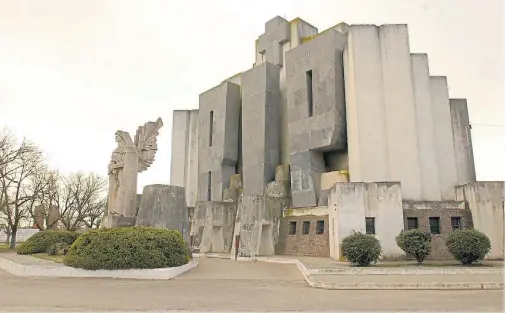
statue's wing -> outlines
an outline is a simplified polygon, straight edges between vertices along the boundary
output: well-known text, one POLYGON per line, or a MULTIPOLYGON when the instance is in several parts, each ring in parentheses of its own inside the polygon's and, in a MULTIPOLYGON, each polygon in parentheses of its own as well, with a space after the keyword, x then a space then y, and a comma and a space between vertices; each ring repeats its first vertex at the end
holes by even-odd
POLYGON ((157 139, 158 131, 163 125, 161 118, 158 118, 156 122, 149 122, 138 128, 135 136, 134 143, 137 148, 139 155, 139 172, 143 172, 153 163, 154 159, 157 149, 157 139))

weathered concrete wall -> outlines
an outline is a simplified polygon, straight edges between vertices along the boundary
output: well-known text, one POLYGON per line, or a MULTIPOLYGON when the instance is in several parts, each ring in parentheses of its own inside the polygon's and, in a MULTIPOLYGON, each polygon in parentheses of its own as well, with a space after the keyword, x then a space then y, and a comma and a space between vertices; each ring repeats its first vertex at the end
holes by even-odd
POLYGON ((188 145, 189 141, 188 135, 189 135, 190 110, 174 110, 173 113, 172 134, 171 153, 171 160, 170 183, 171 185, 185 187, 186 177, 188 145))
POLYGON ((344 55, 345 82, 350 181, 355 182, 392 181, 401 181, 403 196, 408 199, 422 199, 421 169, 417 133, 414 86, 407 25, 386 25, 378 27, 374 25, 359 25, 350 27, 347 44, 344 55))
POLYGON ((177 230, 181 233, 191 254, 190 229, 186 203, 184 187, 164 185, 159 184, 157 185, 148 185, 144 187, 139 210, 135 226, 144 226, 168 229, 177 230))
POLYGON ((357 25, 351 27, 348 34, 347 44, 344 51, 345 93, 346 99, 347 129, 350 181, 355 182, 389 181, 389 163, 385 109, 383 88, 383 76, 378 27, 373 25, 357 25))
POLYGON ((199 202, 199 206, 205 210, 205 218, 199 250, 200 253, 206 253, 210 252, 217 253, 230 253, 231 247, 233 243, 233 235, 237 208, 237 204, 232 202, 209 202, 199 202))
POLYGON ((466 200, 469 208, 472 214, 474 228, 482 232, 488 236, 491 242, 491 249, 486 259, 504 259, 504 211, 505 183, 502 181, 495 181, 493 182, 475 182, 462 186, 456 187, 458 200, 466 200))
POLYGON ((447 81, 446 77, 435 76, 437 77, 430 77, 430 83, 434 133, 435 133, 435 147, 436 151, 439 175, 439 179, 441 191, 441 200, 455 200, 455 187, 457 184, 457 174, 456 161, 454 149, 454 143, 451 119, 447 81))
POLYGON ((198 172, 198 110, 174 110, 173 115, 171 163, 171 171, 170 184, 174 186, 180 186, 185 187, 187 205, 194 208, 197 198, 198 172))
POLYGON ((457 172, 457 184, 462 185, 476 181, 476 176, 473 152, 470 123, 466 99, 450 99, 450 109, 452 125, 457 172))
POLYGON ((320 188, 320 176, 326 169, 323 151, 346 149, 345 105, 342 56, 346 38, 342 33, 330 30, 291 50, 286 53, 286 65, 288 120, 291 161, 291 176, 292 206, 297 207, 314 206, 318 204, 320 188))
POLYGON ((330 191, 328 208, 329 218, 329 224, 330 230, 329 235, 330 257, 338 260, 342 260, 340 245, 342 240, 354 231, 358 231, 365 232, 365 216, 367 200, 367 192, 366 183, 336 183, 330 191))
POLYGON ((388 180, 401 182, 402 188, 401 192, 404 198, 418 200, 422 198, 420 161, 418 145, 414 89, 408 30, 407 25, 384 25, 379 27, 379 33, 384 99, 386 118, 386 124, 390 175, 388 180))
POLYGON ((236 173, 236 166, 238 159, 239 135, 239 123, 241 99, 240 92, 240 86, 228 81, 226 81, 218 86, 200 95, 198 149, 198 197, 199 201, 221 201, 223 190, 229 186, 230 176, 236 173))
POLYGON ((389 182, 387 183, 336 183, 330 191, 329 200, 329 217, 330 231, 329 235, 330 247, 330 257, 337 259, 341 259, 340 248, 340 242, 354 231, 358 231, 365 232, 365 218, 369 217, 373 217, 375 222, 375 236, 380 242, 382 249, 382 259, 394 259, 403 258, 406 254, 397 246, 395 238, 404 227, 403 217, 402 196, 399 183, 389 182))
POLYGON ((266 187, 267 183, 274 180, 276 167, 279 163, 279 138, 280 122, 279 118, 280 106, 279 68, 271 63, 265 62, 242 74, 242 135, 243 177, 243 193, 245 196, 256 195, 263 195, 266 187))
POLYGON ((404 229, 402 199, 402 190, 399 183, 367 183, 367 205, 365 211, 365 217, 373 217, 375 221, 375 236, 380 242, 382 249, 383 258, 396 259, 403 258, 405 254, 397 245, 395 237, 404 229))
POLYGON ((427 259, 453 259, 453 257, 448 251, 445 242, 448 234, 453 231, 451 217, 460 217, 461 224, 461 228, 473 227, 471 211, 467 209, 464 201, 403 201, 403 213, 405 230, 408 230, 408 218, 417 218, 418 224, 418 228, 426 232, 430 232, 429 217, 440 217, 440 234, 432 234, 431 252, 427 259))
POLYGON ((289 199, 285 198, 277 198, 261 196, 243 196, 239 203, 240 231, 239 255, 246 257, 262 256, 275 254, 275 250, 278 243, 279 229, 279 225, 283 210, 289 206, 289 199))
POLYGON ((280 67, 280 88, 281 92, 280 101, 280 159, 282 164, 290 164, 290 154, 287 117, 288 113, 286 94, 286 68, 284 65, 286 52, 302 44, 303 39, 314 35, 318 32, 317 28, 313 26, 301 19, 297 18, 289 22, 281 17, 277 16, 265 23, 265 33, 260 36, 256 42, 256 54, 255 67, 267 61, 280 67))
POLYGON ((417 129, 418 148, 420 160, 420 175, 422 186, 422 199, 432 201, 441 201, 441 193, 435 139, 433 111, 432 112, 431 91, 429 65, 427 54, 411 54, 415 100, 415 106, 417 129))

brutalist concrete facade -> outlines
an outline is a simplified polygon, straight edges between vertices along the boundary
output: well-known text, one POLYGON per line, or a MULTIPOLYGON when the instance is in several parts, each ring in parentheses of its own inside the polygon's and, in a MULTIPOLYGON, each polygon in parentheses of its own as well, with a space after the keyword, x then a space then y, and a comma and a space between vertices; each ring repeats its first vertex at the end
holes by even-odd
POLYGON ((197 197, 199 201, 218 201, 222 200, 223 189, 228 188, 231 175, 236 174, 236 166, 238 161, 239 139, 239 121, 241 101, 240 86, 229 81, 225 81, 218 86, 200 95, 198 145, 198 193, 197 197))
POLYGON ((244 196, 263 195, 266 185, 275 178, 275 169, 279 162, 279 136, 280 112, 279 67, 269 62, 265 62, 242 74, 242 129, 241 138, 243 143, 242 148, 242 173, 247 179, 243 181, 244 196))
MULTIPOLYGON (((456 201, 466 204, 465 223, 485 232, 492 238, 492 258, 503 258, 503 226, 497 217, 503 216, 503 196, 496 184, 476 182, 468 110, 465 99, 449 99, 447 77, 431 76, 427 55, 410 51, 407 25, 349 25, 341 23, 321 33, 312 25, 298 18, 290 21, 277 16, 265 23, 265 32, 256 40, 254 65, 200 95, 197 135, 193 137, 192 114, 174 113, 174 148, 172 160, 172 180, 185 186, 187 196, 197 200, 192 231, 193 244, 205 251, 217 250, 235 252, 235 245, 229 243, 239 239, 239 254, 251 257, 276 253, 323 254, 325 239, 328 245, 328 255, 339 259, 339 242, 353 230, 365 231, 372 220, 376 237, 381 241, 384 258, 400 258, 405 256, 396 245, 395 237, 404 227, 404 216, 439 214, 446 217, 455 212, 445 204, 456 201), (317 217, 327 221, 325 235, 312 241, 292 235, 279 238, 279 234, 286 234, 289 218, 309 222, 314 220, 313 216, 303 213, 308 208, 326 208, 327 213, 317 217), (228 230, 233 223, 233 234, 216 231, 223 218, 207 220, 211 216, 224 216, 228 230), (402 203, 417 203, 414 209, 403 209, 402 203), (284 212, 298 209, 298 214, 287 217, 284 212), (317 241, 317 252, 308 247, 317 241), (429 201, 430 210, 420 209, 429 201), (198 164, 191 163, 196 152, 198 164), (196 137, 199 147, 193 148, 196 137)), ((435 256, 445 257, 446 253, 441 250, 435 256)))

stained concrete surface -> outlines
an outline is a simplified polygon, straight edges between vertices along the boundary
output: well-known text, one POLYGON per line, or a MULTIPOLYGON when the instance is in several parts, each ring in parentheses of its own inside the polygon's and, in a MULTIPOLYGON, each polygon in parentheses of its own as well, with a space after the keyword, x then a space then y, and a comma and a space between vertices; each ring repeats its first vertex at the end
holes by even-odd
POLYGON ((278 264, 241 262, 213 259, 199 259, 200 267, 171 281, 142 281, 110 279, 19 278, 0 271, 0 311, 16 312, 27 311, 117 311, 203 310, 254 311, 302 311, 395 310, 448 311, 499 312, 503 310, 503 296, 501 291, 344 291, 316 289, 309 287, 304 281, 295 266, 278 264))

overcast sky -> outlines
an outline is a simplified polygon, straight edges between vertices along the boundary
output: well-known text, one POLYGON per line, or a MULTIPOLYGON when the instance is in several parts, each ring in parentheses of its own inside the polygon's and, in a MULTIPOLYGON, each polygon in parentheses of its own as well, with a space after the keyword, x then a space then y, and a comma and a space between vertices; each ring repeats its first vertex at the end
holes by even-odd
POLYGON ((144 1, 66 0, 0 0, 0 128, 7 126, 19 136, 32 140, 45 151, 50 165, 63 171, 93 171, 105 174, 110 155, 115 146, 114 133, 118 128, 133 134, 138 126, 161 117, 165 125, 160 132, 156 161, 148 171, 140 174, 139 189, 150 183, 170 183, 170 167, 172 110, 198 108, 198 94, 216 85, 224 79, 251 67, 254 61, 254 40, 264 32, 264 22, 277 15, 290 20, 298 16, 317 27, 321 31, 338 23, 365 24, 408 23, 410 32, 411 51, 428 53, 431 74, 448 76, 450 97, 468 98, 478 180, 505 180, 505 126, 504 107, 503 84, 503 6, 500 0, 284 0, 227 1, 155 0, 144 1))

